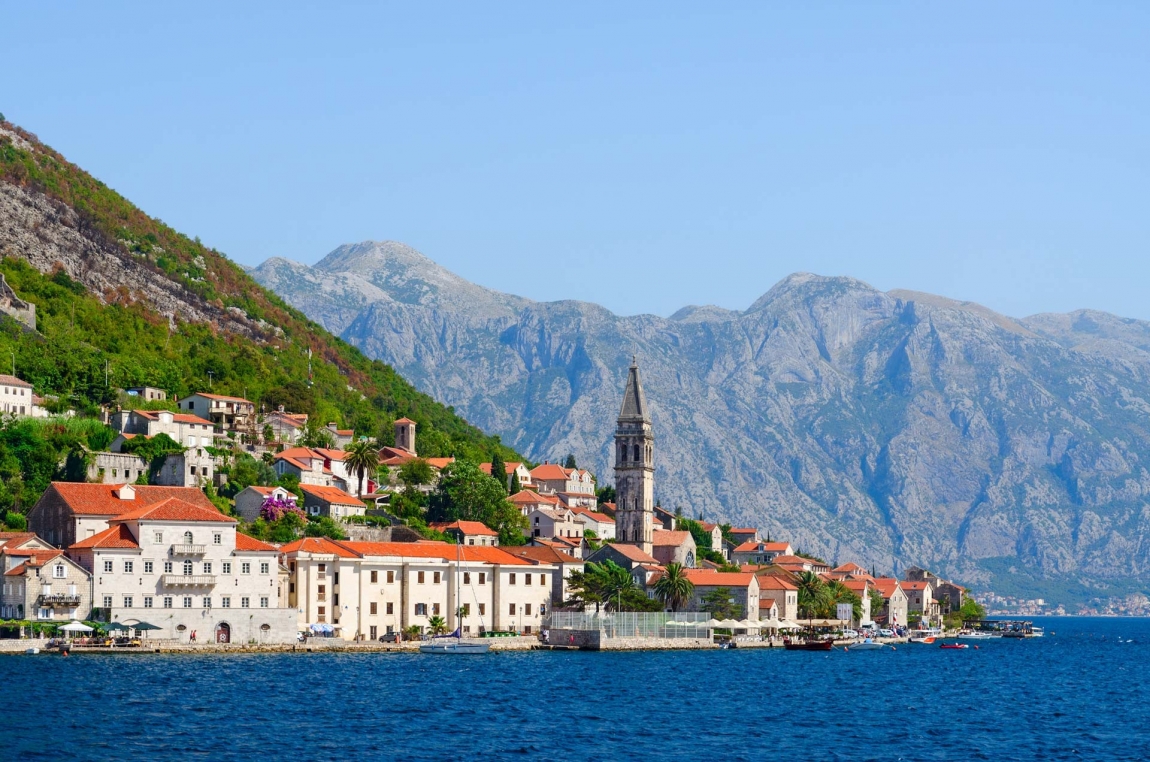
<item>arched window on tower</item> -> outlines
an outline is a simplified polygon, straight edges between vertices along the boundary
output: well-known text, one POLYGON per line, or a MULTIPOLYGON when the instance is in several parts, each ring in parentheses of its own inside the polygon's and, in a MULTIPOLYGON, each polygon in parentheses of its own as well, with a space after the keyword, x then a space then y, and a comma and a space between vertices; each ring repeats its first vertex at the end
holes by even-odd
POLYGON ((633 445, 633 455, 634 461, 639 462, 640 460, 640 449, 638 444, 633 445))

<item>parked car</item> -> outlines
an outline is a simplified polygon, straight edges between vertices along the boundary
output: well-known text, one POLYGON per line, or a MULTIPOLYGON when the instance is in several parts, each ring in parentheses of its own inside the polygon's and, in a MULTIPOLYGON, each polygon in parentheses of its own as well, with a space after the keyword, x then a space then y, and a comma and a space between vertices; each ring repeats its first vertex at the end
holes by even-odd
POLYGON ((895 632, 890 629, 883 628, 879 630, 879 634, 883 637, 895 637, 895 632))
POLYGON ((400 643, 402 638, 401 633, 397 632, 392 632, 390 633, 386 633, 379 638, 379 642, 384 643, 400 643))
POLYGON ((851 629, 845 629, 842 634, 843 638, 856 639, 860 637, 860 633, 855 630, 851 629))

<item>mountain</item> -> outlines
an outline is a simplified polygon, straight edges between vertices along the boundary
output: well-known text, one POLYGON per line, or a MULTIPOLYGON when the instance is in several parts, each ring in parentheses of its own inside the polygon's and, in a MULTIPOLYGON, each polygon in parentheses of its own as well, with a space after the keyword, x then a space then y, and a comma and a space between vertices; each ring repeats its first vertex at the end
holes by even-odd
POLYGON ((630 356, 638 357, 656 429, 657 498, 667 507, 763 528, 809 552, 891 570, 919 563, 982 588, 1076 599, 1146 588, 1150 515, 1150 324, 1091 311, 1013 319, 978 305, 910 291, 883 292, 852 278, 795 274, 781 281, 743 312, 709 306, 684 308, 669 318, 646 315, 622 317, 594 304, 572 301, 541 303, 484 289, 459 278, 401 243, 365 243, 341 246, 313 267, 273 258, 252 271, 254 278, 370 356, 387 361, 424 391, 446 402, 533 459, 559 459, 569 452, 610 482, 609 445, 630 356))
MULTIPOLYGON (((56 395, 85 412, 114 400, 116 387, 154 385, 177 397, 197 390, 245 396, 270 408, 279 401, 324 423, 331 420, 389 442, 392 420, 405 414, 419 423, 421 448, 427 455, 461 455, 485 459, 496 448, 509 460, 517 454, 410 384, 379 360, 369 359, 264 288, 222 254, 156 220, 19 127, 0 120, 0 270, 18 297, 37 306, 36 330, 30 331, 5 316, 0 322, 0 354, 7 364, 10 352, 18 375, 34 384, 37 393, 56 395)), ((39 474, 37 484, 52 474, 39 474)))

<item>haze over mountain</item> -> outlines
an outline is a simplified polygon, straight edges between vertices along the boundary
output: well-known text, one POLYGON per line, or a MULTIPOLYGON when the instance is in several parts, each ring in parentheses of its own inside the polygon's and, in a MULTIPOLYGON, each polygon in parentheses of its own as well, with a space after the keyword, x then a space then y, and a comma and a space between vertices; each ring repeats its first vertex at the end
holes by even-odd
POLYGON ((691 305, 666 318, 649 315, 620 317, 597 305, 571 301, 543 303, 486 289, 461 279, 402 243, 342 245, 313 267, 273 258, 252 271, 255 278, 333 332, 397 368, 405 377, 530 457, 555 460, 570 452, 610 483, 609 443, 630 356, 638 355, 655 422, 658 500, 668 507, 761 528, 832 560, 852 558, 886 569, 921 563, 977 585, 1000 590, 1085 597, 1090 587, 1115 593, 1140 588, 1148 564, 1146 537, 1150 524, 1150 324, 1093 311, 1009 318, 979 305, 908 291, 881 292, 855 279, 794 273, 742 311, 691 305))

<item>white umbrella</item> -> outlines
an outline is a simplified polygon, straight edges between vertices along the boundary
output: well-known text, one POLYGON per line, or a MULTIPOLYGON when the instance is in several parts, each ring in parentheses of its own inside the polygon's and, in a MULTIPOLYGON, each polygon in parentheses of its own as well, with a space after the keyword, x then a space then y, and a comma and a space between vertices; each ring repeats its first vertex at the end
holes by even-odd
POLYGON ((739 626, 743 628, 750 629, 756 629, 760 628, 763 624, 759 621, 755 621, 746 619, 739 622, 739 626))
POLYGON ((732 619, 726 619, 721 622, 719 626, 726 628, 737 628, 742 626, 740 622, 732 619))
POLYGON ((92 632, 93 628, 78 621, 72 621, 72 622, 59 628, 63 631, 68 632, 92 632))
POLYGON ((793 622, 789 620, 782 620, 778 625, 778 629, 801 629, 802 626, 793 622))
POLYGON ((724 626, 721 621, 711 618, 704 623, 708 628, 720 627, 724 626))

